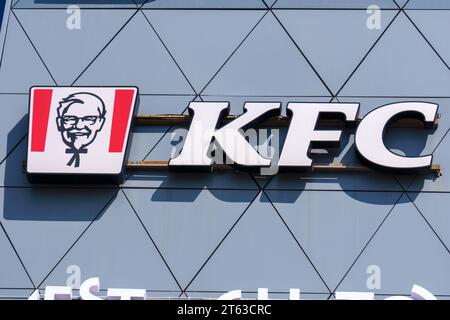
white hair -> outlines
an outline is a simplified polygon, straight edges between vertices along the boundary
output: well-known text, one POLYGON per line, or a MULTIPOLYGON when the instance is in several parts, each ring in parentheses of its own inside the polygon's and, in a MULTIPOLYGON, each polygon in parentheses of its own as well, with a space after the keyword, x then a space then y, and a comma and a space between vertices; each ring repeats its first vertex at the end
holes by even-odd
POLYGON ((89 106, 95 106, 100 116, 100 117, 104 117, 106 113, 106 109, 104 103, 101 98, 94 94, 85 92, 71 94, 65 98, 64 98, 59 102, 59 106, 57 110, 59 117, 63 116, 71 105, 75 103, 85 104, 89 106))

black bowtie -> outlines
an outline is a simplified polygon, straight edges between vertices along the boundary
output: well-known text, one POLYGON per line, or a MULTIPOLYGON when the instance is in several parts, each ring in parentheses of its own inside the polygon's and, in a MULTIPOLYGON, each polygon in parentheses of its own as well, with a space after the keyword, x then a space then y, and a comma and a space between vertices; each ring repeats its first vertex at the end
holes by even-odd
POLYGON ((80 161, 80 154, 85 154, 89 151, 88 150, 84 148, 78 149, 73 148, 69 148, 64 152, 67 154, 73 154, 73 155, 67 164, 67 166, 72 166, 70 165, 74 164, 74 167, 79 167, 80 161))

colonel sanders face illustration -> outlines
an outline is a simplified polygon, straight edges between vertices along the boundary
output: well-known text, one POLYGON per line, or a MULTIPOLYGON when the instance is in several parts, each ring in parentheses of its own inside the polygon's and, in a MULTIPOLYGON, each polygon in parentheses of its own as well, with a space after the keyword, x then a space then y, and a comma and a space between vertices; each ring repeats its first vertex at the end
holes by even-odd
POLYGON ((57 127, 61 134, 63 142, 69 147, 65 152, 73 155, 67 164, 69 166, 79 167, 80 161, 80 154, 85 154, 89 151, 85 148, 94 141, 98 132, 100 132, 105 122, 105 116, 106 112, 104 102, 97 96, 90 93, 81 92, 70 95, 59 102, 57 121, 57 127))

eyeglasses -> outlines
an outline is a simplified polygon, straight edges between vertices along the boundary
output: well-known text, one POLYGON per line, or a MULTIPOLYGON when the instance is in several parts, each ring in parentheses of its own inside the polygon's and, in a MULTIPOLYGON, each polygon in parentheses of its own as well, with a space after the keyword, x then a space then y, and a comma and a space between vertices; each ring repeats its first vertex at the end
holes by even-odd
POLYGON ((72 116, 63 116, 61 117, 64 124, 65 125, 71 125, 71 126, 75 125, 80 121, 84 123, 89 125, 93 125, 97 120, 97 119, 101 117, 97 116, 86 116, 82 117, 72 116))

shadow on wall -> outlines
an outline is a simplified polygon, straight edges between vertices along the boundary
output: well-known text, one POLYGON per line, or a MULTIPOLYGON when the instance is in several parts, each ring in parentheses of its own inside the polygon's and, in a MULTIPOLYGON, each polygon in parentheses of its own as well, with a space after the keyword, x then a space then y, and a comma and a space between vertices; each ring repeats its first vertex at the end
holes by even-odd
MULTIPOLYGON (((261 185, 266 185, 268 190, 291 190, 275 200, 279 202, 295 203, 301 193, 307 190, 341 190, 355 200, 371 204, 395 204, 393 198, 373 195, 391 191, 401 192, 402 188, 399 183, 402 182, 405 189, 413 182, 419 190, 423 187, 424 181, 437 179, 433 174, 427 175, 387 174, 375 172, 320 173, 280 173, 270 178, 265 178, 261 181, 261 185)), ((159 188, 152 196, 151 201, 168 201, 166 192, 159 191, 165 189, 176 188, 191 189, 188 193, 184 192, 179 197, 175 191, 169 201, 190 202, 194 201, 203 189, 208 189, 217 198, 223 201, 230 201, 237 202, 251 200, 240 197, 250 197, 244 193, 240 196, 231 195, 223 190, 229 188, 244 189, 248 188, 238 177, 250 177, 245 171, 238 174, 230 172, 200 173, 196 174, 188 173, 170 173, 134 174, 129 177, 129 181, 155 181, 155 187, 159 188), (234 187, 230 181, 231 187, 222 187, 226 180, 236 180, 234 187)), ((419 129, 403 129, 392 129, 388 131, 385 140, 386 145, 395 152, 406 156, 416 156, 424 151, 428 137, 434 131, 419 129)), ((346 165, 361 165, 356 153, 354 143, 349 130, 343 133, 340 150, 331 150, 327 153, 322 152, 313 156, 314 163, 321 163, 340 162, 346 165)), ((414 200, 418 193, 411 193, 410 197, 414 200)))
MULTIPOLYGON (((394 204, 394 199, 390 197, 384 197, 382 192, 391 191, 401 192, 413 183, 418 190, 422 189, 425 180, 433 180, 438 179, 432 174, 391 174, 375 171, 371 172, 324 173, 305 174, 307 175, 287 173, 282 173, 272 179, 276 180, 276 184, 270 185, 268 189, 285 189, 294 192, 280 193, 278 197, 271 196, 272 202, 291 203, 295 203, 302 192, 309 189, 316 190, 338 190, 340 189, 350 197, 358 201, 370 204, 394 204)), ((385 143, 388 148, 398 154, 405 156, 416 156, 420 154, 424 151, 428 137, 434 130, 396 128, 388 130, 385 139, 385 143)), ((346 165, 362 165, 358 158, 353 140, 350 139, 351 146, 340 156, 340 162, 346 165)), ((414 201, 419 193, 416 192, 408 194, 414 201)), ((402 198, 400 202, 410 202, 406 198, 402 198)), ((314 161, 317 162, 324 163, 323 161, 314 161)))
POLYGON ((3 218, 9 220, 54 221, 91 221, 95 219, 99 219, 113 201, 117 194, 117 186, 111 185, 96 186, 76 185, 32 185, 28 183, 25 172, 24 162, 26 158, 27 140, 26 132, 28 127, 28 118, 26 114, 7 135, 7 150, 11 151, 4 163, 3 199, 3 218), (25 138, 18 144, 22 137, 25 138))

